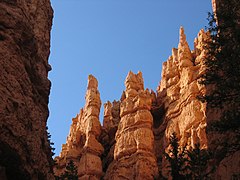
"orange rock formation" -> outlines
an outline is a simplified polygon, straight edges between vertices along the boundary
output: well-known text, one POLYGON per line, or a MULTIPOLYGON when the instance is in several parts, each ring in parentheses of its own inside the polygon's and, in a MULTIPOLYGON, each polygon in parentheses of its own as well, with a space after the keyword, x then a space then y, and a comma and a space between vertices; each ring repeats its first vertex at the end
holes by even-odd
MULTIPOLYGON (((168 148, 170 135, 175 132, 180 141, 180 146, 186 146, 193 149, 198 142, 201 148, 205 149, 209 148, 209 139, 206 134, 207 118, 207 114, 206 104, 197 100, 197 96, 201 94, 205 94, 206 88, 198 83, 202 74, 204 73, 204 65, 203 63, 206 53, 203 47, 209 35, 201 29, 194 43, 194 49, 191 51, 186 40, 186 36, 182 27, 181 28, 178 48, 173 48, 172 54, 167 61, 163 63, 162 77, 156 94, 148 89, 144 90, 143 78, 141 73, 135 74, 129 72, 125 82, 126 89, 123 93, 120 101, 108 102, 104 104, 104 115, 103 126, 100 125, 98 118, 100 107, 100 98, 97 89, 97 80, 90 75, 85 107, 73 121, 69 135, 60 155, 57 159, 59 164, 55 170, 59 175, 63 170, 68 160, 72 159, 78 167, 79 177, 84 179, 90 177, 108 179, 155 179, 160 176, 171 177, 167 168, 168 164, 163 156, 164 151, 168 148)), ((232 156, 223 159, 216 171, 211 177, 219 177, 228 178, 239 170, 239 167, 233 164, 233 157, 237 163, 239 152, 235 152, 232 156)), ((212 142, 216 138, 210 138, 212 142)))
POLYGON ((68 160, 73 159, 78 167, 80 176, 88 176, 90 171, 100 179, 102 165, 105 173, 103 179, 143 179, 153 179, 158 177, 160 172, 166 177, 169 175, 165 172, 167 164, 162 156, 164 151, 168 146, 168 139, 173 132, 176 132, 180 140, 180 145, 194 147, 196 143, 201 143, 201 148, 207 148, 207 140, 205 131, 206 125, 206 115, 205 117, 206 106, 196 99, 196 96, 204 92, 204 87, 198 84, 199 77, 204 71, 202 59, 205 53, 203 49, 204 42, 208 35, 201 29, 194 43, 194 50, 191 51, 186 40, 183 27, 180 27, 180 38, 178 48, 174 48, 170 57, 163 65, 162 78, 156 94, 152 91, 144 90, 143 78, 141 73, 135 74, 129 72, 125 82, 126 90, 124 91, 120 102, 108 102, 104 104, 104 116, 103 127, 101 128, 98 118, 100 107, 100 102, 99 93, 95 97, 91 94, 97 92, 97 80, 91 81, 92 76, 90 76, 85 107, 73 121, 67 141, 63 147, 60 156, 56 158, 59 164, 55 170, 57 174, 62 173, 68 160), (92 134, 90 134, 87 127, 93 118, 95 123, 92 134), (88 159, 93 161, 88 166, 88 159), (89 171, 92 165, 95 170, 89 171), (103 151, 102 160, 99 157, 103 151))
MULTIPOLYGON (((164 171, 167 165, 162 156, 164 149, 166 149, 169 143, 168 141, 171 134, 175 132, 180 141, 180 146, 194 147, 199 142, 202 148, 207 148, 207 140, 205 131, 206 125, 206 117, 205 113, 206 109, 206 105, 200 102, 196 97, 201 94, 204 94, 205 88, 198 83, 200 76, 204 71, 203 62, 204 55, 205 53, 203 49, 204 42, 208 36, 203 30, 200 31, 194 43, 194 50, 191 52, 185 37, 184 30, 181 26, 180 31, 180 35, 178 48, 173 48, 172 54, 167 61, 163 63, 162 78, 159 86, 157 92, 156 102, 151 112, 155 114, 154 119, 155 127, 154 125, 155 145, 156 143, 155 149, 159 164, 163 164, 161 168, 164 171), (157 114, 158 112, 162 112, 161 114, 157 114)), ((165 172, 162 174, 166 176, 165 172)))
POLYGON ((78 114, 76 118, 73 118, 73 122, 71 126, 69 135, 67 138, 67 142, 62 147, 62 151, 59 157, 56 158, 58 166, 56 166, 55 171, 55 175, 60 175, 64 172, 64 168, 69 160, 73 160, 78 167, 78 171, 79 179, 87 179, 92 178, 99 179, 103 175, 102 170, 102 163, 100 157, 104 150, 102 145, 98 141, 99 137, 101 133, 101 125, 99 119, 100 108, 101 104, 100 95, 98 89, 98 83, 95 77, 89 74, 88 81, 88 85, 86 94, 85 98, 86 100, 85 107, 80 110, 80 114, 78 114))
MULTIPOLYGON (((207 105, 199 101, 196 96, 206 94, 206 88, 198 83, 205 69, 204 64, 204 59, 207 53, 204 48, 205 42, 209 39, 209 34, 201 30, 194 42, 194 49, 190 50, 183 27, 181 27, 178 48, 172 48, 172 54, 163 65, 161 80, 156 93, 144 88, 142 73, 134 74, 130 71, 125 82, 126 89, 123 93, 120 101, 108 102, 104 104, 104 115, 103 126, 100 125, 98 118, 100 107, 100 99, 97 92, 97 85, 88 85, 88 89, 86 97, 86 106, 77 117, 73 119, 73 123, 65 146, 64 144, 60 155, 57 159, 59 164, 55 169, 57 173, 62 172, 67 161, 71 159, 75 161, 78 167, 80 179, 85 179, 90 177, 94 177, 93 179, 125 179, 157 179, 163 176, 166 178, 171 178, 167 168, 168 164, 163 155, 169 146, 169 137, 174 131, 179 139, 179 144, 188 148, 194 148, 198 142, 201 149, 209 149, 214 152, 217 157, 212 161, 217 167, 211 177, 217 179, 230 179, 235 176, 239 178, 240 165, 239 150, 225 157, 219 157, 221 152, 225 147, 215 142, 224 142, 228 139, 230 144, 236 141, 234 132, 223 134, 206 134, 207 123, 213 119, 215 114, 207 109, 207 105), (95 93, 97 96, 90 96, 95 93)), ((218 9, 219 0, 213 1, 213 8, 218 9)), ((95 79, 93 84, 98 84, 95 79)))
POLYGON ((140 72, 136 75, 131 72, 129 72, 125 82, 126 89, 125 92, 125 98, 121 100, 120 111, 120 115, 121 119, 119 123, 115 138, 116 142, 114 152, 114 161, 109 165, 104 179, 154 179, 158 174, 158 170, 156 162, 156 158, 154 154, 154 138, 152 130, 153 119, 150 110, 152 101, 150 93, 148 90, 144 90, 144 87, 142 75, 140 72))

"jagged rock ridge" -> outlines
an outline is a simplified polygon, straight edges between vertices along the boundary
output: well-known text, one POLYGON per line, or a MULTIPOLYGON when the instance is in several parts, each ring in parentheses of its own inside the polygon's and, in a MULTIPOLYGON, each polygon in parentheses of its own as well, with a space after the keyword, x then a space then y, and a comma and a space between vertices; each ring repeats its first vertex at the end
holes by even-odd
POLYGON ((204 71, 203 60, 205 53, 203 48, 204 42, 208 36, 203 30, 200 31, 194 43, 194 50, 191 51, 186 40, 186 35, 184 34, 184 30, 181 26, 180 31, 180 35, 178 48, 173 48, 172 54, 167 61, 163 63, 162 78, 159 86, 157 92, 156 102, 153 109, 153 114, 157 114, 157 111, 162 111, 162 113, 155 117, 154 120, 157 125, 153 128, 155 139, 155 149, 157 156, 163 175, 168 176, 165 171, 167 165, 162 156, 164 150, 168 148, 168 141, 170 136, 175 132, 179 140, 180 146, 194 147, 199 142, 202 148, 207 148, 207 140, 205 131, 206 125, 206 118, 205 114, 206 108, 206 104, 201 103, 196 97, 201 94, 204 94, 205 88, 198 83, 199 78, 204 71), (161 123, 156 123, 161 119, 161 123))
MULTIPOLYGON (((159 177, 159 170, 163 175, 168 176, 165 172, 167 164, 162 157, 163 151, 168 147, 168 139, 172 132, 176 132, 180 140, 180 144, 190 147, 194 147, 196 143, 200 143, 202 148, 207 148, 207 142, 205 130, 206 124, 205 105, 196 99, 197 94, 204 93, 204 87, 196 83, 204 71, 202 60, 204 53, 203 46, 208 34, 201 30, 195 40, 194 49, 192 52, 187 43, 183 28, 181 26, 180 31, 180 39, 178 49, 174 48, 172 54, 167 61, 163 64, 162 79, 157 90, 157 96, 153 91, 145 90, 141 72, 134 74, 130 71, 125 82, 126 90, 124 91, 120 101, 112 104, 108 102, 104 104, 104 118, 103 127, 99 128, 99 140, 105 149, 102 156, 103 174, 104 179, 117 179, 121 178, 130 179, 153 179, 159 177)), ((85 129, 79 114, 73 121, 66 145, 63 145, 63 149, 60 155, 60 165, 55 169, 58 174, 63 171, 68 159, 74 159, 69 155, 74 151, 80 173, 82 167, 86 166, 83 161, 79 164, 80 158, 83 154, 81 150, 77 150, 74 146, 71 146, 73 139, 81 137, 78 133, 74 133, 78 127, 85 129)), ((85 138, 83 141, 73 142, 78 146, 84 144, 85 138)), ((89 102, 88 95, 86 95, 86 101, 89 102)), ((96 140, 95 144, 100 144, 96 140)), ((80 114, 84 114, 82 110, 80 114)))
MULTIPOLYGON (((167 61, 163 63, 162 76, 156 93, 145 89, 141 72, 134 74, 130 71, 125 82, 126 89, 123 93, 120 101, 108 102, 104 104, 104 120, 96 144, 102 144, 104 148, 101 158, 103 170, 101 175, 96 173, 98 179, 158 179, 162 176, 166 178, 171 178, 167 167, 168 163, 163 156, 164 152, 169 148, 169 137, 174 131, 179 139, 180 146, 185 146, 189 149, 193 148, 199 143, 201 149, 208 149, 220 152, 224 147, 218 144, 218 138, 221 141, 229 137, 230 145, 233 140, 233 132, 224 135, 218 134, 206 134, 207 123, 213 118, 206 104, 197 99, 197 95, 204 95, 206 92, 206 88, 198 82, 205 71, 204 60, 207 52, 204 48, 205 44, 209 37, 209 34, 201 30, 194 42, 194 49, 190 50, 183 27, 181 27, 180 32, 178 48, 172 48, 172 54, 167 61)), ((212 179, 230 179, 236 175, 239 179, 240 166, 239 150, 226 157, 221 157, 217 164, 215 161, 216 171, 211 174, 212 179)), ((69 156, 62 153, 64 152, 71 153, 71 148, 66 151, 64 147, 60 157, 65 165, 69 156)), ((82 176, 83 169, 87 165, 85 161, 81 161, 82 164, 77 164, 79 169, 79 176, 82 176)), ((64 169, 64 166, 57 166, 55 170, 58 173, 64 169)), ((80 158, 84 154, 80 151, 75 151, 80 158)), ((217 9, 216 3, 222 3, 216 0, 213 3, 213 7, 217 9)), ((71 141, 68 137, 67 144, 71 141)), ((71 129, 75 126, 73 122, 71 129)), ((99 162, 99 158, 95 159, 99 162)))

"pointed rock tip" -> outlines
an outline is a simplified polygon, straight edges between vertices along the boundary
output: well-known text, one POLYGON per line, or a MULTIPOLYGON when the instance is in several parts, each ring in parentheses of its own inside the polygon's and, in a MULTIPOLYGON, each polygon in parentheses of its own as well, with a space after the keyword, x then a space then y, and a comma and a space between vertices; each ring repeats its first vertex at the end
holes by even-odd
POLYGON ((111 104, 111 102, 109 100, 105 102, 104 105, 111 104))
POLYGON ((88 85, 87 89, 93 88, 96 89, 98 88, 98 82, 96 78, 91 74, 88 76, 88 85))
POLYGON ((142 73, 141 71, 138 71, 137 75, 141 80, 143 78, 142 73))
POLYGON ((182 26, 180 26, 180 34, 184 33, 184 27, 182 26))
POLYGON ((180 27, 179 35, 179 39, 180 43, 185 42, 186 41, 186 37, 185 32, 183 26, 180 27))

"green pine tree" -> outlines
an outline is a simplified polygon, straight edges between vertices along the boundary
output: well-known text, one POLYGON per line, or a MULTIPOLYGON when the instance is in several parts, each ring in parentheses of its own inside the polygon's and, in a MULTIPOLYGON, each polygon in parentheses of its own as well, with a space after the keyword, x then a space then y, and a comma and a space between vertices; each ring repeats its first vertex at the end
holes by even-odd
POLYGON ((179 141, 176 135, 176 133, 173 133, 170 137, 169 142, 170 140, 170 148, 168 152, 164 154, 166 159, 167 159, 170 164, 170 169, 171 175, 173 179, 174 180, 181 180, 185 179, 186 164, 187 160, 186 155, 187 155, 186 153, 185 146, 182 150, 179 146, 179 141))
POLYGON ((72 160, 70 160, 67 165, 65 170, 64 175, 63 173, 60 177, 56 177, 57 180, 78 180, 78 177, 77 168, 72 160))
POLYGON ((210 172, 212 172, 213 171, 208 171, 207 166, 208 168, 208 162, 210 158, 210 154, 207 149, 202 149, 200 148, 200 144, 196 144, 194 149, 189 150, 187 151, 188 161, 188 166, 189 172, 188 179, 201 180, 208 179, 208 176, 210 172))
POLYGON ((207 94, 199 99, 207 102, 208 108, 220 108, 222 112, 220 119, 214 123, 209 126, 209 130, 230 131, 239 129, 240 125, 240 24, 239 20, 240 4, 238 0, 225 0, 223 8, 219 8, 216 14, 209 13, 209 23, 208 30, 211 34, 211 38, 206 43, 205 50, 207 51, 207 55, 204 62, 206 66, 206 73, 202 77, 201 83, 207 87, 207 94))
POLYGON ((194 149, 186 150, 186 147, 180 148, 179 145, 179 141, 176 135, 176 133, 173 133, 170 137, 169 141, 170 147, 169 151, 165 154, 165 156, 168 161, 170 165, 170 169, 171 175, 173 180, 202 180, 209 179, 209 174, 215 169, 208 170, 208 163, 210 158, 210 154, 207 149, 202 149, 200 148, 200 144, 196 144, 194 149))

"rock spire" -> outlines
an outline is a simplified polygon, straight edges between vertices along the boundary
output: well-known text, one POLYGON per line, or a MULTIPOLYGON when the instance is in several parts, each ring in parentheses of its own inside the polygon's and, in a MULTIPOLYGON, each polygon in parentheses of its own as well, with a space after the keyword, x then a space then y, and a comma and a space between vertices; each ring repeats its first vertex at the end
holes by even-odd
POLYGON ((143 78, 141 72, 134 74, 130 71, 125 81, 126 90, 125 91, 125 99, 122 99, 120 107, 120 115, 121 119, 119 123, 117 132, 115 137, 116 141, 114 152, 114 161, 110 164, 106 174, 105 179, 152 179, 158 175, 158 170, 153 150, 154 142, 154 138, 152 130, 152 126, 153 120, 152 116, 150 112, 152 102, 150 93, 148 90, 144 90, 143 78))
POLYGON ((89 75, 88 79, 88 83, 87 90, 85 98, 86 102, 84 108, 80 110, 80 112, 75 119, 73 117, 72 123, 66 144, 62 145, 62 151, 59 157, 55 157, 58 165, 55 168, 55 174, 59 176, 64 172, 67 163, 72 159, 78 168, 78 173, 79 179, 84 179, 95 178, 99 179, 103 176, 102 169, 102 163, 100 157, 104 150, 102 145, 98 142, 101 131, 101 125, 99 119, 100 108, 101 106, 100 94, 98 90, 98 83, 97 79, 93 76, 89 75))

